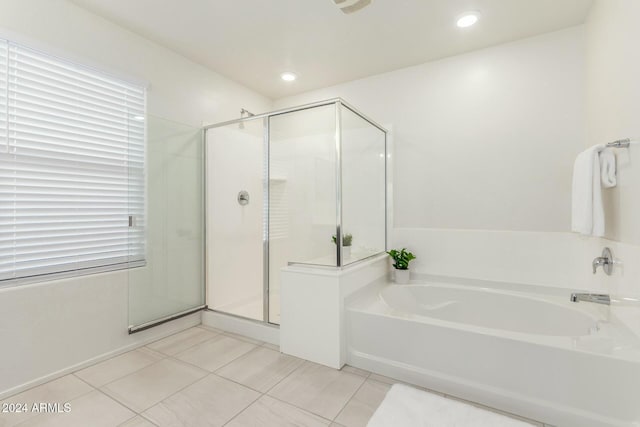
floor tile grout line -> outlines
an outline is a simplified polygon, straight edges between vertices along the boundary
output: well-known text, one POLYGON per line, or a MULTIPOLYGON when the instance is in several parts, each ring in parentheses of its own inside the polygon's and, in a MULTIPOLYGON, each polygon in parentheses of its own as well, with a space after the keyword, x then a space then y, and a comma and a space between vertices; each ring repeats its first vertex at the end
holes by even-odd
MULTIPOLYGON (((285 375, 282 379, 277 381, 277 383, 267 389, 267 391, 262 391, 254 388, 248 385, 242 383, 231 378, 229 378, 215 372, 211 373, 212 374, 223 379, 230 381, 234 383, 250 389, 251 390, 255 391, 262 394, 266 394, 274 387, 291 374, 293 371, 285 375)), ((297 367, 293 370, 297 369, 297 367)))
POLYGON ((118 399, 113 396, 109 395, 109 394, 102 390, 98 389, 98 391, 106 396, 120 404, 126 408, 130 410, 137 415, 141 415, 140 414, 136 409, 131 407, 127 404, 118 399))
MULTIPOLYGON (((215 373, 220 370, 224 368, 230 364, 244 357, 260 348, 261 346, 253 344, 256 347, 238 356, 237 357, 221 366, 211 373, 215 373)), ((234 337, 230 337, 228 338, 232 338, 234 337)))
POLYGON ((141 415, 145 411, 180 392, 190 386, 203 379, 207 377, 211 372, 196 366, 172 357, 168 356, 164 358, 153 363, 130 374, 110 382, 99 388, 97 390, 120 403, 137 414, 141 415), (176 391, 171 394, 165 398, 154 404, 152 406, 141 411, 140 412, 135 409, 128 406, 115 397, 108 394, 103 388, 112 383, 127 377, 128 376, 159 363, 163 361, 169 359, 175 363, 179 363, 183 365, 187 365, 189 367, 194 367, 199 370, 205 373, 204 377, 199 378, 176 391))
POLYGON ((115 403, 120 405, 131 411, 134 415, 135 416, 131 418, 136 418, 134 417, 140 414, 135 410, 136 409, 131 408, 122 402, 121 402, 112 396, 108 395, 108 394, 103 392, 102 390, 96 389, 97 392, 102 394, 103 395, 107 398, 111 400, 115 403))
POLYGON ((194 327, 209 331, 217 332, 228 337, 233 338, 256 345, 256 346, 261 347, 265 346, 268 344, 275 345, 266 341, 256 339, 234 332, 216 328, 211 327, 201 324, 194 327))
MULTIPOLYGON (((182 330, 176 332, 145 344, 144 343, 144 347, 147 347, 155 343, 169 338, 185 332, 196 328, 200 329, 204 329, 199 327, 201 324, 198 325, 192 326, 182 330)), ((209 330, 209 332, 213 332, 215 331, 209 330)), ((218 332, 218 334, 220 333, 222 332, 218 332)))
POLYGON ((119 424, 118 425, 117 427, 120 427, 125 424, 131 421, 140 415, 134 412, 134 415, 130 418, 119 424))
MULTIPOLYGON (((78 398, 83 397, 94 391, 99 391, 93 386, 75 375, 73 371, 71 373, 36 386, 10 396, 0 401, 1 402, 6 402, 12 398, 18 395, 43 386, 67 376, 71 376, 85 384, 91 388, 89 391, 80 394, 65 402, 70 402, 78 398)), ((38 413, 38 414, 31 416, 15 425, 17 427, 36 417, 45 415, 45 413, 38 413)))
POLYGON ((264 394, 260 394, 259 396, 250 403, 244 408, 237 413, 230 419, 221 426, 225 426, 228 424, 241 414, 247 410, 255 403, 264 396, 264 394))
POLYGON ((253 388, 247 385, 241 383, 232 379, 228 378, 225 377, 215 373, 216 372, 211 372, 210 375, 212 375, 224 380, 231 382, 235 384, 243 387, 260 394, 262 395, 266 393, 259 390, 253 388))
MULTIPOLYGON (((206 342, 218 337, 224 334, 221 332, 215 333, 212 331, 206 331, 209 332, 214 333, 214 336, 208 338, 202 341, 198 342, 183 349, 174 355, 169 354, 149 347, 149 345, 154 343, 146 344, 144 347, 152 351, 165 355, 165 357, 172 357, 182 353, 195 347, 206 342)), ((190 329, 185 330, 180 332, 185 332, 190 329)), ((176 335, 178 334, 173 334, 176 335)), ((170 337, 165 337, 168 338, 170 337)), ((158 341, 153 341, 156 342, 158 341)))
MULTIPOLYGON (((273 385, 263 392, 255 389, 247 385, 241 383, 232 379, 219 374, 218 371, 219 371, 230 364, 238 360, 243 357, 247 356, 254 351, 260 348, 262 346, 259 346, 242 355, 230 362, 222 366, 212 373, 219 377, 223 378, 249 388, 263 394, 266 394, 272 389, 289 376, 298 369, 304 364, 305 360, 297 358, 303 362, 301 363, 279 380, 273 385)), ((289 357, 295 357, 294 355, 289 357)))
MULTIPOLYGON (((194 363, 189 362, 178 358, 174 356, 168 356, 167 358, 179 363, 188 365, 189 366, 202 370, 208 373, 208 374, 212 374, 216 372, 215 371, 211 371, 207 369, 194 364, 194 363)), ((238 357, 239 357, 243 356, 241 355, 232 360, 234 361, 238 359, 238 357)), ((226 366, 226 363, 225 365, 222 366, 226 366)))
POLYGON ((244 335, 234 333, 232 332, 226 331, 222 333, 222 334, 230 338, 238 339, 239 340, 253 344, 259 347, 263 346, 265 343, 265 341, 258 340, 243 336, 244 335))
MULTIPOLYGON (((174 356, 169 356, 166 358, 170 358, 175 361, 192 366, 205 371, 212 374, 228 365, 233 362, 234 362, 245 355, 251 352, 260 347, 261 346, 255 346, 255 344, 251 344, 256 347, 236 357, 232 360, 219 367, 215 371, 211 371, 205 368, 199 366, 187 361, 178 358, 174 356)), ((227 338, 232 338, 231 336, 227 338)), ((242 341, 246 343, 246 341, 242 341)), ((250 344, 252 343, 247 343, 250 344)), ((180 354, 183 352, 179 353, 180 354)))
MULTIPOLYGON (((137 416, 138 414, 137 412, 123 403, 101 391, 101 390, 87 383, 80 378, 76 378, 91 387, 93 389, 85 393, 83 393, 65 402, 70 403, 79 399, 85 397, 94 392, 96 392, 104 396, 108 399, 112 401, 116 404, 121 406, 133 413, 133 416, 124 421, 122 424, 129 421, 137 416)), ((20 422, 14 427, 18 427, 36 418, 40 417, 44 417, 52 414, 44 412, 45 413, 39 413, 36 415, 20 422)))
POLYGON ((142 413, 139 414, 139 416, 150 423, 154 426, 159 426, 149 418, 142 413))
MULTIPOLYGON (((277 382, 264 393, 267 394, 285 380, 295 372, 303 367, 307 362, 307 360, 303 359, 299 359, 303 361, 294 369, 292 371, 277 382)), ((268 395, 272 397, 274 396, 268 395)), ((296 356, 291 356, 294 357, 296 356)))
POLYGON ((166 358, 171 358, 177 360, 181 360, 177 358, 177 356, 190 350, 196 347, 204 344, 215 339, 219 339, 219 337, 223 334, 219 334, 202 341, 185 348, 174 354, 162 353, 166 355, 166 358))
MULTIPOLYGON (((139 412, 138 412, 132 408, 127 407, 132 410, 137 414, 147 419, 143 414, 146 411, 172 397, 200 381, 201 381, 210 376, 214 376, 234 383, 238 385, 246 388, 250 390, 258 393, 262 395, 262 392, 259 391, 245 385, 218 375, 213 372, 207 370, 197 366, 173 357, 168 355, 166 359, 171 359, 175 362, 188 365, 191 367, 194 367, 206 373, 203 377, 199 378, 169 395, 158 402, 147 408, 139 412)), ((101 390, 100 391, 108 395, 101 390)), ((155 423, 152 424, 156 425, 155 423)))
MULTIPOLYGON (((333 423, 347 406, 355 396, 358 392, 364 385, 366 382, 368 378, 368 377, 369 376, 365 377, 360 385, 346 401, 343 405, 342 407, 337 413, 332 420, 333 423)), ((352 374, 355 375, 357 374, 352 374)))
POLYGON ((367 380, 372 374, 372 372, 370 371, 359 368, 357 368, 347 364, 345 364, 342 368, 337 371, 342 371, 348 373, 349 373, 363 377, 365 377, 367 380), (365 375, 360 375, 356 373, 347 371, 344 371, 345 366, 346 367, 351 367, 368 373, 365 375))
POLYGON ((115 359, 115 358, 138 350, 143 347, 138 348, 130 351, 103 361, 90 366, 86 368, 81 369, 72 373, 75 377, 98 390, 112 383, 128 376, 136 373, 142 370, 158 363, 168 358, 163 353, 155 352, 163 357, 159 359, 152 362, 147 365, 130 372, 125 375, 109 381, 101 386, 95 386, 86 381, 76 374, 78 372, 96 366, 101 363, 103 363, 115 359))
MULTIPOLYGON (((83 383, 87 385, 91 388, 89 391, 82 393, 76 396, 71 399, 64 401, 66 402, 70 402, 79 398, 87 395, 95 391, 99 391, 93 386, 87 383, 80 378, 74 375, 74 372, 47 382, 23 391, 24 392, 17 393, 11 396, 7 399, 3 399, 2 402, 5 402, 12 397, 22 393, 27 392, 34 389, 45 385, 70 375, 83 383)), ((47 415, 46 413, 38 413, 35 415, 31 416, 15 425, 15 427, 18 427, 35 418, 47 415)))
POLYGON ((266 341, 264 341, 262 345, 263 346, 268 348, 267 346, 269 345, 278 347, 278 350, 272 349, 275 351, 279 351, 280 346, 266 341))
POLYGON ((140 412, 136 411, 135 412, 140 415, 143 416, 142 414, 153 407, 161 403, 179 393, 189 387, 203 380, 208 377, 211 373, 207 373, 207 374, 200 378, 199 378, 192 382, 182 387, 178 390, 172 393, 168 396, 153 404, 140 412))
MULTIPOLYGON (((70 374, 71 375, 77 379, 90 387, 95 390, 98 390, 99 388, 89 383, 82 378, 75 374, 79 371, 75 371, 70 374)), ((84 393, 87 394, 89 393, 84 393)))
MULTIPOLYGON (((299 369, 301 369, 305 364, 310 363, 316 363, 303 359, 303 363, 295 369, 288 375, 281 380, 268 390, 265 394, 266 395, 279 401, 290 405, 319 417, 332 423, 335 420, 330 419, 306 409, 299 406, 291 402, 286 401, 276 396, 268 393, 274 388, 299 369)), ((355 394, 366 381, 367 379, 365 377, 363 382, 353 394, 347 399, 347 403, 352 399, 355 394)), ((344 405, 334 418, 337 417, 344 408, 344 405)), ((348 373, 352 375, 358 376, 357 374, 348 373)), ((362 375, 358 377, 363 378, 362 375)), ((324 366, 323 364, 318 366, 324 366)))
POLYGON ((106 383, 99 387, 94 387, 99 390, 113 383, 129 376, 137 373, 143 370, 159 363, 167 359, 167 357, 163 357, 163 358, 155 361, 147 365, 129 373, 125 375, 112 380, 106 383))
MULTIPOLYGON (((19 395, 44 386, 53 382, 59 380, 68 376, 72 376, 77 379, 89 386, 95 389, 95 387, 83 380, 75 375, 74 376, 75 372, 71 372, 61 376, 29 388, 8 396, 0 400, 0 402, 7 402, 11 403, 14 398, 19 395)), ((77 397, 82 396, 89 393, 91 391, 88 391, 77 396, 77 397)))
MULTIPOLYGON (((98 387, 89 383, 75 373, 90 368, 120 356, 118 355, 70 373, 70 375, 90 387, 90 390, 75 397, 73 400, 86 395, 93 391, 97 391, 117 403, 130 410, 137 415, 144 416, 141 414, 149 409, 149 407, 139 412, 122 401, 106 392, 104 388, 113 383, 159 363, 168 359, 181 364, 196 368, 206 373, 203 377, 196 380, 185 386, 151 406, 154 406, 171 397, 210 375, 227 380, 260 394, 260 396, 265 395, 268 391, 301 366, 305 361, 295 368, 268 390, 264 392, 252 388, 246 385, 216 374, 215 372, 236 361, 254 351, 262 347, 267 342, 261 342, 261 344, 257 344, 224 334, 224 331, 216 332, 206 329, 209 332, 215 333, 215 335, 201 342, 184 349, 180 352, 172 355, 151 348, 146 345, 141 346, 121 354, 123 355, 143 348, 159 355, 161 358, 145 366, 130 372, 123 376, 114 379, 98 387), (255 347, 230 361, 213 372, 183 360, 177 358, 176 356, 187 350, 211 340, 221 335, 250 344, 255 347)), ((189 330, 190 328, 175 333, 155 341, 156 342, 189 330)), ((56 380, 52 380, 41 385, 47 384, 56 380)), ((37 387, 35 387, 24 391, 30 390, 37 387)))
POLYGON ((291 402, 286 401, 276 396, 266 394, 267 396, 280 402, 283 403, 287 404, 305 412, 313 415, 327 421, 331 424, 334 421, 330 419, 316 413, 304 408, 297 405, 291 402))

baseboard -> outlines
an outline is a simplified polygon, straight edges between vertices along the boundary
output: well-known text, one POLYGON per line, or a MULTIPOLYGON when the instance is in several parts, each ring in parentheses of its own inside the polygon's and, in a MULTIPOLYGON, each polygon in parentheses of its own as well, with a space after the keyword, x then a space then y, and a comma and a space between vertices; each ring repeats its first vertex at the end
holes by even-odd
POLYGON ((198 325, 201 323, 201 313, 198 312, 173 321, 168 323, 163 324, 136 335, 137 341, 109 352, 104 353, 92 358, 69 366, 54 372, 0 392, 0 400, 48 382, 103 361, 135 349, 168 336, 198 325))
POLYGON ((565 427, 600 427, 604 426, 631 427, 630 423, 569 407, 556 404, 552 402, 532 398, 493 387, 473 382, 460 378, 425 369, 350 349, 348 353, 348 364, 354 367, 366 370, 449 395, 542 422, 565 427))
POLYGON ((202 313, 202 324, 207 326, 242 335, 254 339, 276 345, 280 344, 280 330, 278 326, 242 318, 210 310, 204 310, 202 313))

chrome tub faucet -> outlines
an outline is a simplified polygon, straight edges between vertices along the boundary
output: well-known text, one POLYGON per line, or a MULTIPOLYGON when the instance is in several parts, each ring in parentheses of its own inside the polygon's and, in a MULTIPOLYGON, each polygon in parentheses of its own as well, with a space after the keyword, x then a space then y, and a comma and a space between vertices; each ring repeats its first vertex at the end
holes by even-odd
POLYGON ((573 302, 578 302, 582 301, 595 303, 599 304, 610 305, 611 301, 610 296, 606 294, 577 293, 572 293, 570 299, 573 302))

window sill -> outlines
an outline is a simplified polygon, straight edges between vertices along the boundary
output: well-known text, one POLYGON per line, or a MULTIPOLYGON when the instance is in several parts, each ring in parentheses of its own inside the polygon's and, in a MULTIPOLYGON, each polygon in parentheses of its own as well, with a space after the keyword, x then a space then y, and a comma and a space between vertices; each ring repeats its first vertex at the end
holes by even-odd
POLYGON ((78 278, 83 276, 87 276, 130 269, 134 268, 145 267, 147 263, 146 260, 127 262, 94 267, 91 267, 54 273, 50 273, 34 276, 11 279, 0 280, 0 291, 17 287, 21 287, 22 285, 39 284, 61 280, 78 278))

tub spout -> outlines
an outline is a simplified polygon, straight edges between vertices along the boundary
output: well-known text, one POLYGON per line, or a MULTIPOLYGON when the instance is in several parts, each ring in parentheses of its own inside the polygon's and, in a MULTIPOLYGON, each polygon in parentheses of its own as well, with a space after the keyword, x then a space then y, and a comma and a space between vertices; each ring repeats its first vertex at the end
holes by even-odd
POLYGON ((601 304, 610 305, 610 296, 605 294, 600 294, 578 293, 572 293, 570 299, 573 302, 577 302, 582 301, 596 303, 601 304))

